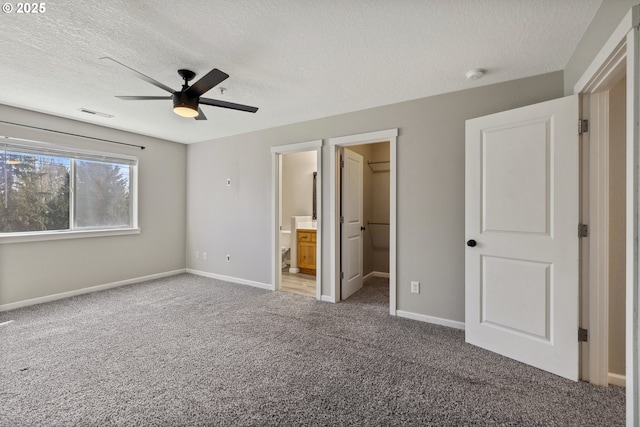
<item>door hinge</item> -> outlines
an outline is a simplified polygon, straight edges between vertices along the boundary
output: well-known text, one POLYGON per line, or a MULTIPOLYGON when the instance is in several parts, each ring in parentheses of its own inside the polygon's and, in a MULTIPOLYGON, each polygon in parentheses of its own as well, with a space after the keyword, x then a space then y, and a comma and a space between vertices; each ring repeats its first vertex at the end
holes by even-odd
POLYGON ((579 119, 578 122, 578 133, 580 134, 584 133, 589 132, 589 121, 586 119, 579 119))
POLYGON ((587 342, 588 340, 588 330, 580 327, 578 329, 578 341, 581 342, 587 342))
POLYGON ((344 168, 345 165, 344 160, 341 160, 340 163, 340 167, 343 168, 344 168))
POLYGON ((344 218, 342 215, 340 218, 340 223, 344 223, 344 218))
POLYGON ((344 272, 341 272, 340 274, 340 278, 341 280, 344 279, 344 272))
POLYGON ((578 237, 580 238, 584 238, 588 237, 589 233, 588 226, 587 224, 579 224, 578 227, 578 237))

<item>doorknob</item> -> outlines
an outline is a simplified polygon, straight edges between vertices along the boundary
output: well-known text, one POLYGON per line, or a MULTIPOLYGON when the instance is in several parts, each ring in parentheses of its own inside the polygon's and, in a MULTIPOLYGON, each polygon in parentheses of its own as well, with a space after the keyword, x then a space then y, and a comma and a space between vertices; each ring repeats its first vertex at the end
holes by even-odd
POLYGON ((362 226, 360 228, 361 232, 362 231, 366 230, 366 227, 362 226))
POLYGON ((466 245, 470 247, 474 247, 478 244, 477 243, 475 240, 471 239, 472 240, 468 240, 466 244, 468 244, 466 245))

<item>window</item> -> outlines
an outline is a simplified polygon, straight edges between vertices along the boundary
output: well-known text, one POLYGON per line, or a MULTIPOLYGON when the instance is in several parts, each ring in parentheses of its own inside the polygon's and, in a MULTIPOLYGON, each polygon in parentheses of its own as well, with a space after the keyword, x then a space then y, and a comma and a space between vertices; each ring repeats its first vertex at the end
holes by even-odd
POLYGON ((7 236, 29 235, 73 234, 79 232, 115 230, 137 230, 136 187, 137 157, 76 150, 52 145, 11 139, 6 139, 6 143, 0 140, 0 242, 7 236))

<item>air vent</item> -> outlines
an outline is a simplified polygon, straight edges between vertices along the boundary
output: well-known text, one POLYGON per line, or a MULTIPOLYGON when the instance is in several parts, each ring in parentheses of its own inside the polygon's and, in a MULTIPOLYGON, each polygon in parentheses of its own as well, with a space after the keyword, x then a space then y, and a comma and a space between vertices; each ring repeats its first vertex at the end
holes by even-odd
POLYGON ((95 111, 84 108, 80 108, 79 111, 84 113, 99 116, 105 118, 110 118, 115 117, 112 115, 95 111))

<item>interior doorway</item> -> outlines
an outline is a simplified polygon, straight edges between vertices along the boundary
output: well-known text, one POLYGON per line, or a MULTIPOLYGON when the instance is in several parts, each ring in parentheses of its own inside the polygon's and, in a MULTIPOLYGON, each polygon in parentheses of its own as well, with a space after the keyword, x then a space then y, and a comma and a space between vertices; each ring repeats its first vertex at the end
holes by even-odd
POLYGON ((365 191, 363 188, 363 212, 363 218, 358 228, 362 227, 362 265, 350 265, 351 271, 359 270, 363 278, 388 275, 389 285, 389 313, 396 315, 396 158, 397 128, 385 131, 329 139, 330 165, 330 209, 331 217, 329 221, 330 232, 330 287, 331 295, 323 299, 333 302, 337 302, 343 299, 343 285, 345 278, 345 263, 351 263, 353 258, 344 259, 345 251, 342 228, 344 202, 343 198, 342 153, 344 148, 361 151, 363 173, 369 174, 370 186, 374 180, 386 183, 384 189, 375 194, 379 202, 385 199, 386 207, 374 213, 374 193, 369 192, 369 200, 364 200, 365 191), (375 271, 376 268, 388 271, 375 271))
POLYGON ((321 209, 321 153, 322 141, 311 141, 302 143, 273 147, 272 152, 273 220, 272 278, 274 290, 294 293, 321 299, 321 209))
POLYGON ((345 300, 359 290, 371 277, 389 278, 389 254, 390 170, 389 141, 343 147, 340 151, 340 200, 341 232, 340 247, 341 271, 344 275, 341 285, 341 300, 345 300))
POLYGON ((581 323, 583 328, 588 330, 587 341, 582 343, 581 378, 594 384, 626 386, 626 269, 627 201, 626 182, 627 166, 626 131, 627 127, 626 110, 627 100, 626 61, 622 60, 617 66, 612 78, 592 92, 583 96, 583 117, 588 118, 588 124, 583 127, 582 156, 582 186, 581 223, 588 224, 581 247, 582 270, 581 323))

